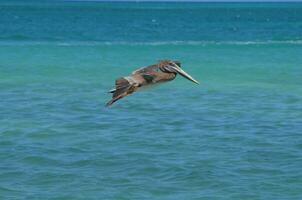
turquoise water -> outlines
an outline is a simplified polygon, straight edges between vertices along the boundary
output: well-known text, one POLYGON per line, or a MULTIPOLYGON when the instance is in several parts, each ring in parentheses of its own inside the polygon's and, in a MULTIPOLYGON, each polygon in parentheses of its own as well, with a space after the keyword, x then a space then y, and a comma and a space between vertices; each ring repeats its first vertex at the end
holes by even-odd
POLYGON ((64 3, 8 1, 1 1, 0 7, 0 199, 231 199, 298 199, 302 199, 302 87, 302 3, 249 4, 203 3, 64 3), (127 97, 113 105, 109 110, 103 106, 111 98, 107 92, 113 85, 115 78, 125 75, 138 67, 148 65, 165 58, 181 60, 184 69, 200 82, 198 86, 180 77, 169 83, 127 97))

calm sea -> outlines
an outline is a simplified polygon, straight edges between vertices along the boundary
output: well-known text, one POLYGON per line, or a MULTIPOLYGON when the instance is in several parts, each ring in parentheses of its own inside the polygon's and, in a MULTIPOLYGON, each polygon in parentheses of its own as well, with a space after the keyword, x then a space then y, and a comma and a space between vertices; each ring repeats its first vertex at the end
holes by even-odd
POLYGON ((134 3, 31 1, 11 1, 5 0, 0 2, 0 199, 61 199, 116 199, 156 199, 185 200, 189 199, 266 200, 302 200, 302 3, 134 3), (202 84, 196 85, 180 77, 171 82, 127 97, 107 109, 103 106, 111 98, 107 91, 112 88, 115 78, 126 75, 137 68, 155 63, 162 59, 173 59, 181 61, 183 68, 202 84))

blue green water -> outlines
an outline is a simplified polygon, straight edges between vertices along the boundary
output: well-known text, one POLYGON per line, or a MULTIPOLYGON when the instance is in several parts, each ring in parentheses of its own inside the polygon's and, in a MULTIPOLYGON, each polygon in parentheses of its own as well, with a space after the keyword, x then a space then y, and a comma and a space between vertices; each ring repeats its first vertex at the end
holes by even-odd
POLYGON ((302 198, 302 3, 246 3, 148 3, 44 2, 1 1, 0 6, 0 199, 182 199, 225 199, 234 200, 251 199, 298 200, 302 198), (115 78, 126 75, 135 69, 166 58, 182 61, 184 69, 200 82, 198 86, 180 77, 169 83, 126 97, 108 109, 103 106, 111 98, 107 91, 112 88, 115 78))

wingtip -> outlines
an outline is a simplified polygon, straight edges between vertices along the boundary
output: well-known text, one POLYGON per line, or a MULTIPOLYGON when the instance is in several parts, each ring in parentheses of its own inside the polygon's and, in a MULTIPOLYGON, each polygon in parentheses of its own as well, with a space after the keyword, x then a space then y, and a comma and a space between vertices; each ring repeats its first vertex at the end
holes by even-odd
POLYGON ((113 101, 111 100, 105 104, 105 107, 110 107, 113 103, 113 101))

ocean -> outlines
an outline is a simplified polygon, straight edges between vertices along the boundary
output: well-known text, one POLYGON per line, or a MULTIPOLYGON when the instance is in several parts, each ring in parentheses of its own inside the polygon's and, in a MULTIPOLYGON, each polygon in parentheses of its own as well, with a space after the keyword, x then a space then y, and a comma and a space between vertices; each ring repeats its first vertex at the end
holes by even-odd
POLYGON ((287 200, 302 199, 302 10, 302 3, 184 3, 142 2, 16 1, 2 0, 0 4, 0 199, 58 199, 104 199, 108 200, 143 199, 207 199, 248 200, 262 199, 287 200), (106 92, 113 87, 116 78, 127 75, 137 68, 153 64, 162 59, 181 60, 183 69, 199 81, 200 86, 178 76, 174 81, 128 96, 108 108, 104 104, 112 97, 106 92))

